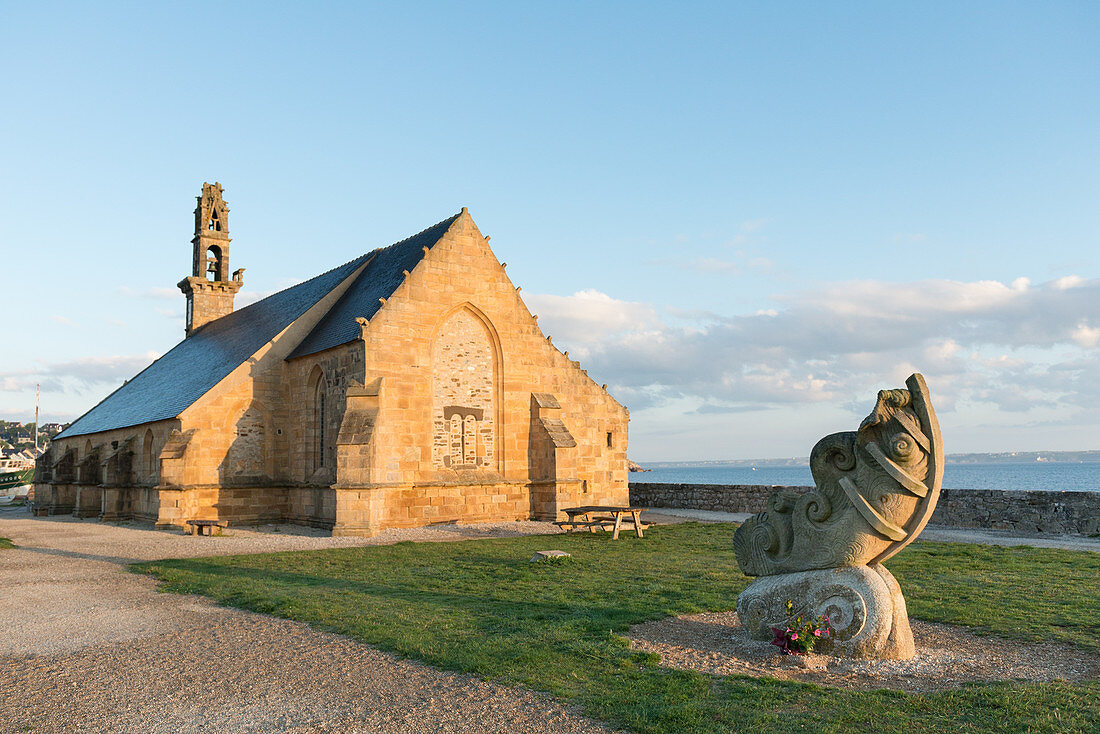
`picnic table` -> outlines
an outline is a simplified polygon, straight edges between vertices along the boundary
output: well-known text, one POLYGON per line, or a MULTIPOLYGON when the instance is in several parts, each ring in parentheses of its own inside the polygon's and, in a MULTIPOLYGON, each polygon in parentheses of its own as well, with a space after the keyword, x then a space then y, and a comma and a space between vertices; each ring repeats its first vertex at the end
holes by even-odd
POLYGON ((644 537, 643 533, 645 526, 639 517, 645 508, 635 507, 603 506, 580 506, 561 510, 568 516, 568 520, 554 523, 568 532, 575 532, 582 531, 587 528, 590 532, 594 532, 598 529, 605 530, 613 528, 612 540, 617 539, 624 520, 632 525, 638 538, 644 537))
POLYGON ((188 534, 195 535, 206 535, 213 536, 215 529, 222 527, 222 522, 215 520, 186 520, 188 534))

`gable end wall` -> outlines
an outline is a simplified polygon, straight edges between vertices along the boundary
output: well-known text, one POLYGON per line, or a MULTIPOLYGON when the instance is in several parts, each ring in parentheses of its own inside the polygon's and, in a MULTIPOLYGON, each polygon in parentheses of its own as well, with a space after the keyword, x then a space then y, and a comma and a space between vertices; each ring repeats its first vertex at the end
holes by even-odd
POLYGON ((580 504, 628 504, 626 454, 629 416, 627 411, 545 337, 469 215, 463 215, 429 252, 362 331, 363 381, 381 380, 379 420, 373 430, 373 466, 354 477, 337 477, 337 486, 358 491, 354 501, 365 516, 351 523, 357 533, 368 526, 416 525, 440 521, 559 516, 560 508, 580 504), (552 393, 562 406, 557 415, 574 438, 577 446, 546 451, 543 425, 533 420, 532 393, 552 393), (463 435, 472 458, 456 469, 441 465, 440 452, 452 445, 457 456, 460 438, 439 436, 440 408, 476 417, 477 436, 463 435), (482 372, 491 361, 495 377, 472 381, 467 404, 450 405, 449 386, 469 381, 462 372, 482 372), (459 335, 440 334, 458 322, 459 335), (438 348, 445 335, 452 350, 438 348), (467 365, 460 348, 469 343, 467 365), (480 322, 484 337, 476 335, 480 322))

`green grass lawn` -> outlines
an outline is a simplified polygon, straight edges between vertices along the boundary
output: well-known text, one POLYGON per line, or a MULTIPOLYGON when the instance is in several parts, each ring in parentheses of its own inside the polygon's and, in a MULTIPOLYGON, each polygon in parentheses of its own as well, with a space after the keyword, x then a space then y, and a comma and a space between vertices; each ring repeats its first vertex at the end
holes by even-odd
MULTIPOLYGON (((589 715, 638 732, 961 732, 1097 732, 1100 719, 1100 681, 1071 684, 981 684, 941 693, 855 692, 777 680, 714 676, 660 668, 657 656, 630 650, 623 635, 632 624, 680 614, 731 609, 749 579, 738 572, 731 545, 733 526, 686 524, 652 528, 643 540, 627 535, 613 543, 606 533, 418 544, 150 562, 133 567, 161 578, 167 591, 204 594, 228 605, 300 620, 436 666, 548 692, 582 707, 589 715), (568 550, 574 558, 558 563, 528 563, 535 550, 568 550)), ((1100 554, 1039 549, 917 543, 887 564, 901 583, 913 618, 970 626, 983 633, 1024 640, 1062 640, 1096 651, 1100 634, 1100 554)))
POLYGON ((0 537, 0 550, 8 549, 16 547, 10 539, 6 538, 0 537))

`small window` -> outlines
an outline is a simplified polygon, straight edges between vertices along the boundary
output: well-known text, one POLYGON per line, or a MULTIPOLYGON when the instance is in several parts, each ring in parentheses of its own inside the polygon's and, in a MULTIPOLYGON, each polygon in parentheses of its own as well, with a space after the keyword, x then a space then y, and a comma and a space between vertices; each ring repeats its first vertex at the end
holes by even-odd
POLYGON ((606 436, 607 446, 609 448, 613 448, 613 432, 607 432, 606 436))
POLYGON ((320 468, 325 466, 326 455, 325 448, 325 432, 327 416, 326 415, 326 406, 324 382, 323 381, 318 384, 317 393, 317 419, 318 425, 316 455, 316 467, 320 468))
POLYGON ((153 449, 154 436, 150 428, 146 433, 142 443, 142 456, 143 472, 147 481, 155 481, 156 460, 157 456, 153 449))

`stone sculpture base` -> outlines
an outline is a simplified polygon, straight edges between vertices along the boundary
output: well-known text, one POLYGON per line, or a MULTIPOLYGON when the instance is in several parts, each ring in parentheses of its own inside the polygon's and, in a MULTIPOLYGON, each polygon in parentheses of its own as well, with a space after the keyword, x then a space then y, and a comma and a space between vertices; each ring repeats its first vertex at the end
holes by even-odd
POLYGON ((822 614, 827 615, 834 633, 831 641, 815 647, 815 651, 846 657, 904 660, 913 657, 915 649, 905 603, 900 587, 890 572, 879 564, 809 571, 759 577, 740 594, 737 601, 737 615, 749 634, 758 639, 773 639, 772 627, 786 627, 786 600, 792 600, 795 615, 813 619, 822 614))

